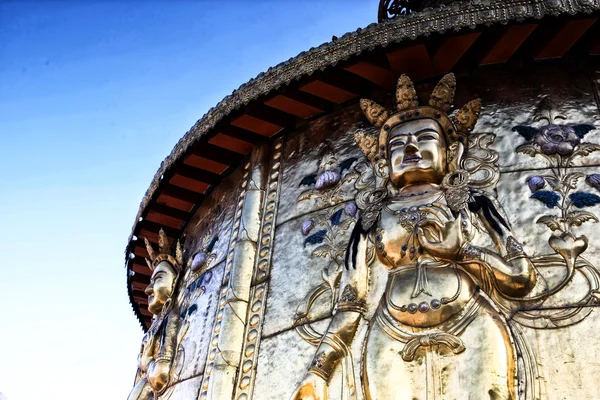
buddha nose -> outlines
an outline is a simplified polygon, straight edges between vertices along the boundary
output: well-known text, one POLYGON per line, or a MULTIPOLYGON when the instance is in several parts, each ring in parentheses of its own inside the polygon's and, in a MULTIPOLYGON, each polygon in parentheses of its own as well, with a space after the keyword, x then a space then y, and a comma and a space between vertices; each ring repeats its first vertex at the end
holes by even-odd
POLYGON ((144 294, 151 295, 153 292, 153 287, 152 283, 150 284, 146 287, 144 291, 146 293, 144 294))
POLYGON ((405 151, 404 149, 405 154, 413 154, 418 152, 419 150, 418 143, 414 135, 408 135, 407 140, 405 147, 405 151))

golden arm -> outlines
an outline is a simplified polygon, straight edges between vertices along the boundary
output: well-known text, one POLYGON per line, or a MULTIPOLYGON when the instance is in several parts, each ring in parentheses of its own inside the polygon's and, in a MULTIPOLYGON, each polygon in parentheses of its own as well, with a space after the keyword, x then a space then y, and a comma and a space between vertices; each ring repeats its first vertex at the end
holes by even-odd
MULTIPOLYGON (((515 237, 511 228, 499 224, 500 232, 492 228, 484 216, 479 212, 478 217, 482 221, 496 246, 498 252, 496 252, 467 243, 462 247, 458 255, 459 262, 464 269, 473 275, 478 276, 483 280, 483 274, 487 273, 493 276, 497 289, 503 294, 513 297, 522 297, 528 294, 534 286, 536 281, 535 269, 532 263, 525 253, 522 246, 515 237)), ((508 220, 500 205, 496 200, 492 199, 493 204, 506 221, 508 220)))
POLYGON ((356 264, 354 265, 350 262, 349 269, 343 269, 338 298, 334 310, 334 315, 326 333, 316 351, 307 374, 314 374, 328 381, 341 359, 346 355, 357 330, 360 321, 364 313, 366 300, 369 268, 367 264, 367 255, 368 239, 366 235, 360 235, 356 256, 356 264))
POLYGON ((160 334, 160 339, 154 343, 158 348, 156 357, 148 363, 148 369, 147 371, 148 381, 154 391, 160 394, 165 390, 169 382, 172 363, 175 355, 177 343, 177 337, 179 322, 179 316, 177 310, 175 309, 170 311, 165 322, 162 327, 162 331, 160 334))

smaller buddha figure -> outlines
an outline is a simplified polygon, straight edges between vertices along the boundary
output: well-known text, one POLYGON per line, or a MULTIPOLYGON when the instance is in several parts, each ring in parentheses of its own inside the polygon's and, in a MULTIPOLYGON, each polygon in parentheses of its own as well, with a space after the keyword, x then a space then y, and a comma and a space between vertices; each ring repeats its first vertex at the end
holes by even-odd
POLYGON ((128 396, 128 400, 147 400, 154 399, 165 391, 170 381, 172 363, 175 355, 177 343, 177 335, 179 328, 179 313, 173 303, 175 289, 177 285, 183 263, 182 248, 177 241, 175 258, 170 253, 169 239, 161 228, 159 234, 159 251, 157 255, 147 239, 145 241, 150 260, 146 260, 152 272, 150 283, 144 292, 148 295, 148 310, 154 315, 152 323, 150 328, 143 338, 140 353, 138 357, 138 370, 134 387, 128 396))

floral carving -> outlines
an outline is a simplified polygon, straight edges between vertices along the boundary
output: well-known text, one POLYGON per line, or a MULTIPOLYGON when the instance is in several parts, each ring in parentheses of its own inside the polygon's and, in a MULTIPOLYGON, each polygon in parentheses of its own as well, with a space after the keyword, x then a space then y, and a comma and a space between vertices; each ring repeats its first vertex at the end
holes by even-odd
MULTIPOLYGON (((538 128, 524 125, 516 126, 512 129, 518 133, 527 141, 515 150, 533 157, 540 156, 546 159, 549 165, 549 174, 530 176, 526 182, 532 193, 531 198, 539 201, 550 209, 559 208, 560 215, 552 214, 542 215, 536 222, 547 226, 553 233, 549 240, 550 246, 565 259, 567 265, 573 266, 577 258, 587 247, 588 242, 585 236, 576 236, 572 231, 572 227, 577 227, 588 221, 598 222, 598 218, 590 212, 572 209, 590 207, 600 203, 600 196, 592 193, 577 191, 579 180, 586 176, 581 172, 571 171, 575 157, 586 157, 593 152, 600 150, 599 145, 582 141, 587 133, 597 128, 593 125, 585 124, 572 125, 559 124, 557 120, 563 120, 567 118, 558 112, 555 104, 546 96, 540 103, 535 111, 535 120, 546 120, 547 124, 538 128), (542 190, 548 184, 550 190, 542 190)), ((598 189, 600 181, 600 175, 592 174, 587 177, 586 182, 589 186, 598 189)))
POLYGON ((314 198, 319 203, 334 205, 344 200, 343 189, 345 185, 356 180, 360 175, 350 168, 359 160, 355 157, 348 158, 340 162, 332 153, 327 153, 321 160, 317 173, 305 176, 300 182, 298 186, 309 186, 309 189, 300 194, 297 200, 299 202, 309 200, 314 198))

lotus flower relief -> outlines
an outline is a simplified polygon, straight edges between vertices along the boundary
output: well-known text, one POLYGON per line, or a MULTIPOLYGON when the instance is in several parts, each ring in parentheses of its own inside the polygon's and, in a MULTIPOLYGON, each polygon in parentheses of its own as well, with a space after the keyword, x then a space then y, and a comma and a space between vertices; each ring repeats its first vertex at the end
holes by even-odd
POLYGON ((336 185, 341 179, 340 173, 333 171, 325 171, 319 175, 316 182, 315 187, 318 190, 326 189, 336 185))
POLYGON ((539 176, 531 176, 526 181, 528 186, 532 193, 534 193, 541 189, 545 187, 545 181, 543 177, 539 176))
POLYGON ((345 206, 344 211, 348 216, 353 217, 356 215, 357 211, 357 207, 355 203, 354 202, 350 202, 352 203, 349 203, 345 206))
POLYGON ((586 183, 597 190, 599 190, 600 192, 600 174, 591 174, 586 177, 586 183))
POLYGON ((558 125, 552 124, 541 128, 538 130, 533 139, 534 143, 539 146, 542 152, 547 155, 551 155, 558 154, 564 156, 572 154, 576 146, 580 144, 581 139, 576 133, 573 127, 565 125, 558 125))
POLYGON ((314 223, 312 220, 308 220, 303 222, 302 227, 301 229, 304 236, 308 235, 310 232, 314 227, 314 223))

